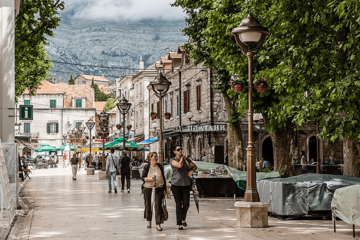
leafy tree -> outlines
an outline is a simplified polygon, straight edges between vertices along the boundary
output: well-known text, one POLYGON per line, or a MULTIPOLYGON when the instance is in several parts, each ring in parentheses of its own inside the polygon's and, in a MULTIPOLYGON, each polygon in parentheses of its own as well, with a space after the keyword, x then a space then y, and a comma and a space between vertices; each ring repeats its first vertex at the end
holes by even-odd
POLYGON ((52 65, 49 58, 46 53, 45 49, 45 45, 48 44, 47 37, 50 36, 54 36, 53 31, 59 24, 60 19, 59 11, 64 9, 64 2, 59 0, 21 0, 20 14, 16 17, 15 26, 15 77, 16 75, 15 85, 16 97, 20 96, 27 87, 31 94, 35 94, 37 88, 42 80, 45 79, 52 65))
POLYGON ((114 104, 114 100, 113 98, 109 98, 107 101, 106 105, 104 107, 104 111, 106 112, 111 110, 117 106, 114 104))
POLYGON ((69 85, 75 85, 75 82, 73 78, 72 73, 71 76, 69 80, 68 81, 69 85))
MULTIPOLYGON (((357 42, 360 32, 360 18, 353 17, 360 15, 355 1, 348 0, 332 1, 334 0, 314 1, 305 3, 287 0, 275 0, 229 1, 230 0, 197 1, 177 0, 173 6, 181 6, 188 15, 186 27, 183 32, 189 36, 194 45, 186 45, 196 62, 204 61, 204 65, 216 69, 223 93, 233 96, 233 92, 228 88, 229 74, 237 74, 240 79, 247 79, 247 59, 239 52, 230 31, 245 18, 250 11, 260 21, 262 25, 268 27, 271 33, 260 52, 254 58, 253 66, 254 72, 254 79, 264 77, 269 81, 270 89, 267 93, 254 93, 253 99, 254 111, 263 113, 267 130, 271 131, 274 148, 275 170, 281 170, 284 175, 291 175, 295 146, 294 141, 295 135, 293 130, 305 125, 308 120, 318 120, 322 126, 320 136, 325 140, 345 139, 344 149, 345 167, 344 173, 348 175, 359 175, 358 159, 355 153, 360 150, 357 143, 360 136, 360 131, 356 124, 360 121, 359 106, 359 68, 360 52, 357 42)), ((248 109, 247 92, 239 94, 236 111, 240 114, 248 109)))
POLYGON ((99 88, 97 84, 92 83, 91 87, 94 89, 95 93, 95 101, 108 101, 109 97, 108 95, 99 90, 99 88))

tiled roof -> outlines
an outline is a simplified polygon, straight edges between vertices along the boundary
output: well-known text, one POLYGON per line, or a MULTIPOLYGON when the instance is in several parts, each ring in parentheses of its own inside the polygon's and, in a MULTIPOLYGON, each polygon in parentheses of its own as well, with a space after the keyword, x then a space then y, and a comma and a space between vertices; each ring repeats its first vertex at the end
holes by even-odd
MULTIPOLYGON (((36 93, 63 93, 65 92, 61 89, 57 88, 57 84, 50 83, 50 82, 46 80, 42 80, 39 87, 37 88, 36 93)), ((28 89, 27 89, 23 92, 25 93, 29 93, 28 89)))
POLYGON ((101 113, 99 112, 103 111, 103 109, 107 102, 106 101, 103 101, 99 102, 95 102, 95 106, 97 113, 101 113))
POLYGON ((79 74, 76 78, 79 76, 81 76, 87 80, 91 80, 94 79, 94 81, 100 81, 109 82, 105 77, 101 76, 95 76, 91 75, 79 74))
POLYGON ((182 54, 181 53, 171 52, 169 54, 169 58, 171 59, 176 58, 180 58, 181 59, 182 58, 182 54))

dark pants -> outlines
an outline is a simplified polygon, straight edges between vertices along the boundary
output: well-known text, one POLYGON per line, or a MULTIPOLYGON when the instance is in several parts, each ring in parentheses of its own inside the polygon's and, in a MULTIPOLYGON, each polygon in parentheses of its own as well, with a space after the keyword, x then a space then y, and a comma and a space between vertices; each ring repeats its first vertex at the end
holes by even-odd
MULTIPOLYGON (((156 224, 162 224, 164 221, 164 214, 162 208, 162 200, 164 196, 164 191, 162 187, 160 188, 156 188, 155 197, 155 201, 154 205, 155 209, 155 216, 156 224)), ((152 192, 152 188, 144 188, 143 192, 144 196, 145 206, 144 217, 148 220, 146 221, 151 221, 152 219, 151 199, 152 192)))
POLYGON ((121 190, 124 190, 125 180, 126 177, 127 189, 130 189, 130 172, 126 172, 128 173, 121 173, 121 183, 122 187, 121 190))
POLYGON ((172 185, 171 188, 175 201, 176 205, 176 213, 177 225, 182 225, 182 221, 185 221, 186 219, 187 212, 189 208, 190 202, 190 186, 178 186, 172 185))

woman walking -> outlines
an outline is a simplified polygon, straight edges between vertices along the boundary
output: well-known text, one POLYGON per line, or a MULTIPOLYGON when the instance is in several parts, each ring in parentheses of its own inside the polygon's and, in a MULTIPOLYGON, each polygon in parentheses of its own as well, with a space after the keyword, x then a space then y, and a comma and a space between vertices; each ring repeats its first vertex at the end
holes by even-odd
POLYGON ((183 230, 184 227, 187 227, 186 218, 187 212, 189 208, 190 202, 190 194, 191 178, 193 171, 196 171, 197 167, 191 160, 186 158, 182 153, 182 149, 181 145, 175 145, 173 150, 174 150, 175 157, 170 159, 170 163, 172 168, 171 189, 175 200, 176 206, 176 216, 178 228, 179 230, 183 230))
POLYGON ((144 166, 142 173, 142 179, 144 183, 143 186, 144 186, 143 190, 145 205, 144 218, 146 218, 148 222, 147 227, 151 228, 152 213, 151 202, 151 198, 153 186, 155 186, 155 210, 156 228, 158 231, 162 231, 161 225, 164 221, 164 215, 162 207, 162 200, 166 193, 166 182, 162 165, 157 162, 157 152, 152 152, 150 156, 150 163, 144 166))

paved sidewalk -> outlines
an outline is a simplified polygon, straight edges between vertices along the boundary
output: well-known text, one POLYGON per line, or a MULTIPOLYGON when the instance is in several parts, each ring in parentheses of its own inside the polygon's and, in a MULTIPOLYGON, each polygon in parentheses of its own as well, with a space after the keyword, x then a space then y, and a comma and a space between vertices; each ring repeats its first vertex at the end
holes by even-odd
MULTIPOLYGON (((173 199, 168 200, 169 221, 165 222, 162 233, 157 231, 154 223, 151 229, 146 229, 146 222, 143 218, 143 199, 140 195, 141 180, 132 180, 132 193, 107 193, 107 181, 98 181, 98 174, 91 176, 85 175, 84 168, 79 172, 77 180, 73 181, 71 175, 71 167, 41 170, 33 170, 32 179, 27 181, 24 192, 25 196, 24 200, 30 202, 33 207, 26 216, 20 216, 10 234, 9 239, 189 239, 194 240, 217 239, 244 239, 248 240, 267 239, 324 239, 328 240, 337 239, 353 239, 350 226, 338 221, 337 227, 338 233, 333 233, 331 220, 282 221, 275 218, 269 218, 270 227, 263 229, 242 229, 236 228, 236 218, 233 199, 200 199, 200 214, 197 213, 195 205, 191 202, 188 218, 188 227, 182 231, 178 231, 175 220, 175 205, 173 199)), ((356 236, 360 238, 360 231, 356 236)))

